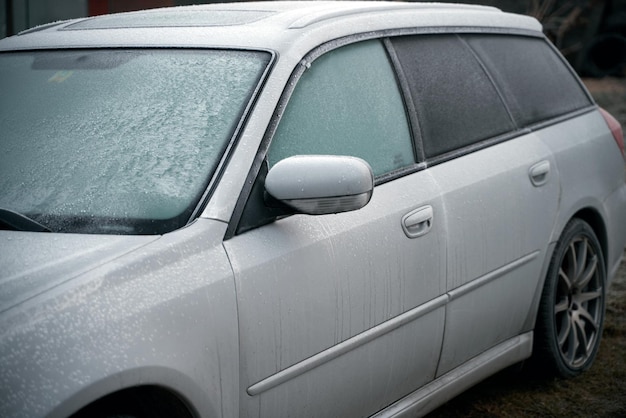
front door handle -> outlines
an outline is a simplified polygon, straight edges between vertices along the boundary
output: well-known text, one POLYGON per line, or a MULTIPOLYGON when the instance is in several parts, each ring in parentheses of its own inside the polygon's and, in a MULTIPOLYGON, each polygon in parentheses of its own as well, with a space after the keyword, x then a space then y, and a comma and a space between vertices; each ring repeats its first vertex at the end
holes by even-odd
POLYGON ((429 205, 414 210, 407 214, 402 219, 402 227, 408 238, 417 238, 429 232, 432 227, 433 217, 433 208, 429 205))
POLYGON ((550 161, 542 161, 532 166, 529 170, 529 176, 531 181, 534 186, 538 187, 543 185, 547 183, 549 178, 550 166, 550 161))

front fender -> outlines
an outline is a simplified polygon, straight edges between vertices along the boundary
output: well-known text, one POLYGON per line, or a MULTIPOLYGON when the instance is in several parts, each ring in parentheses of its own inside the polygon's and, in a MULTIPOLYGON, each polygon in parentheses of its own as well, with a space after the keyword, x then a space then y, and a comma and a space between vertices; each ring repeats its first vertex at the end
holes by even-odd
POLYGON ((235 291, 232 271, 221 243, 226 227, 224 223, 200 219, 188 227, 171 233, 126 255, 111 261, 2 313, 0 317, 0 395, 0 417, 67 416, 100 397, 124 388, 146 384, 157 385, 174 390, 202 416, 236 416, 238 409, 238 339, 235 291))

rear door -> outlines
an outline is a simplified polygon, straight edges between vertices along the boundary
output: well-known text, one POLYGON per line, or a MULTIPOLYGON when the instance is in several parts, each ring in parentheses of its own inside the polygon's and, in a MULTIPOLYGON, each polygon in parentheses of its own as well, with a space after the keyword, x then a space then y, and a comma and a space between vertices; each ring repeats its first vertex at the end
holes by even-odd
POLYGON ((443 191, 444 204, 451 215, 447 220, 451 238, 448 247, 448 274, 447 289, 450 297, 446 313, 446 331, 438 375, 443 374, 497 344, 522 333, 531 312, 536 291, 541 284, 542 268, 557 213, 559 189, 554 160, 548 150, 535 134, 528 134, 433 167, 433 176, 443 191))
POLYGON ((410 87, 419 121, 424 154, 431 175, 441 189, 446 213, 448 253, 446 290, 450 296, 446 311, 446 328, 438 375, 443 374, 493 346, 524 331, 541 274, 541 270, 557 211, 559 191, 555 162, 549 150, 534 133, 519 124, 503 92, 495 86, 487 68, 464 35, 438 35, 399 37, 392 41, 410 87))
POLYGON ((316 59, 299 79, 274 135, 266 156, 269 166, 293 154, 330 154, 358 156, 369 162, 378 180, 370 203, 360 211, 322 216, 292 215, 264 225, 254 225, 255 194, 250 195, 241 223, 247 225, 224 244, 235 273, 239 313, 242 399, 242 416, 302 417, 313 416, 362 416, 372 414, 434 378, 443 336, 445 295, 446 237, 442 203, 437 186, 426 170, 416 164, 405 108, 383 44, 376 40, 343 46, 316 59))

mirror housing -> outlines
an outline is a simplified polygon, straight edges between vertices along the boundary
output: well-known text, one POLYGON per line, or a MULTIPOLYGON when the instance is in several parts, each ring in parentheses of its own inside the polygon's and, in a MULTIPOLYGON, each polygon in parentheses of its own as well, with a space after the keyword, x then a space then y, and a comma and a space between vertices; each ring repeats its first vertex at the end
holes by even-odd
POLYGON ((295 209, 300 213, 315 215, 345 212, 360 209, 368 203, 372 196, 374 184, 374 176, 370 165, 360 158, 344 156, 320 155, 302 155, 290 157, 280 161, 270 169, 265 180, 265 189, 270 196, 280 202, 295 209))

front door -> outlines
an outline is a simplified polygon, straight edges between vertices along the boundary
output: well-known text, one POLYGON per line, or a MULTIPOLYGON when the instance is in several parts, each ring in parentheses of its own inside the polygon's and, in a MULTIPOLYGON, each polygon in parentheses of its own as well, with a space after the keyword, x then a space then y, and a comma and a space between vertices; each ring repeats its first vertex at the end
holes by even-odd
POLYGON ((442 202, 437 184, 416 164, 404 106, 383 44, 376 40, 347 45, 319 57, 301 76, 276 131, 266 157, 270 166, 289 156, 299 154, 351 155, 367 160, 378 179, 371 202, 359 211, 323 216, 293 215, 236 235, 224 244, 235 273, 240 327, 241 416, 359 416, 372 414, 434 378, 443 336, 445 302, 446 234, 442 202))

